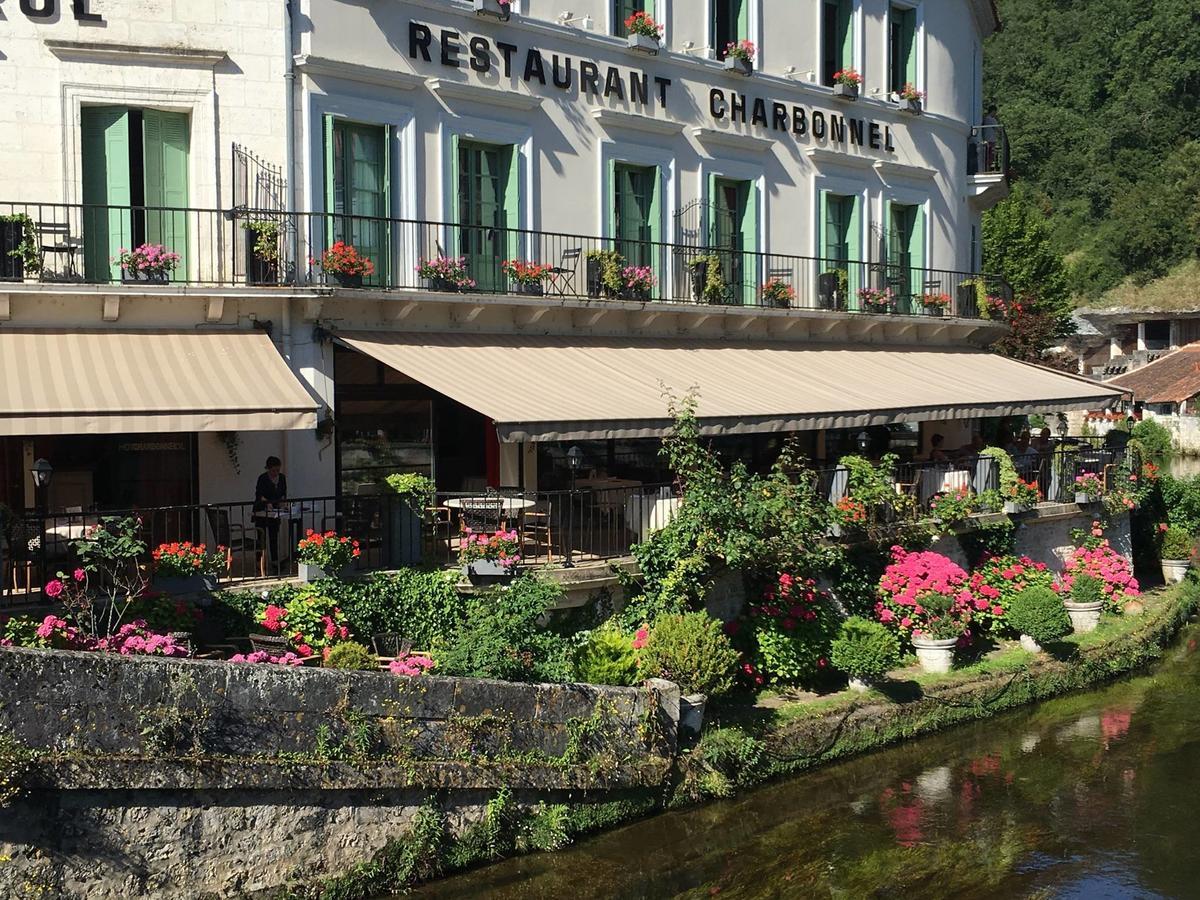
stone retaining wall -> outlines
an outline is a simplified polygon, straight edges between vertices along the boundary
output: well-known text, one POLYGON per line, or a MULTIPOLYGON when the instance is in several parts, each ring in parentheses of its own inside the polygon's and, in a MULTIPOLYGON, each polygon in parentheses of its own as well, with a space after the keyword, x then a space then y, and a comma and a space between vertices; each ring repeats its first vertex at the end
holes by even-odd
POLYGON ((612 798, 613 793, 663 783, 674 754, 680 692, 666 681, 639 688, 519 684, 429 677, 406 679, 391 675, 9 648, 0 650, 0 732, 39 754, 23 796, 0 812, 0 896, 111 897, 155 896, 181 898, 241 895, 340 872, 369 859, 390 839, 403 834, 419 806, 435 798, 458 830, 476 819, 498 787, 510 788, 519 804, 612 798))

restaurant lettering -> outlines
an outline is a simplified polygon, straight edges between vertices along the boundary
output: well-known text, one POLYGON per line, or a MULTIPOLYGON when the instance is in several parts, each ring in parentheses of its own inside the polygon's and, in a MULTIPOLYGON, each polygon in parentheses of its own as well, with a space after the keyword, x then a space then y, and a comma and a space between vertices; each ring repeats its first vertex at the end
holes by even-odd
MULTIPOLYGON (((408 56, 413 60, 460 69, 467 68, 483 76, 496 71, 505 79, 519 78, 525 82, 569 92, 577 89, 584 96, 668 109, 672 79, 557 53, 547 52, 481 36, 464 37, 459 31, 409 21, 408 56)), ((796 104, 787 104, 713 87, 709 94, 708 115, 716 122, 728 122, 838 145, 892 152, 896 151, 891 127, 868 119, 851 117, 796 104)))
MULTIPOLYGON (((55 19, 58 13, 59 0, 19 0, 19 7, 22 13, 32 20, 55 19)), ((101 15, 90 10, 90 0, 71 0, 71 5, 73 16, 76 21, 94 23, 104 23, 101 15)))

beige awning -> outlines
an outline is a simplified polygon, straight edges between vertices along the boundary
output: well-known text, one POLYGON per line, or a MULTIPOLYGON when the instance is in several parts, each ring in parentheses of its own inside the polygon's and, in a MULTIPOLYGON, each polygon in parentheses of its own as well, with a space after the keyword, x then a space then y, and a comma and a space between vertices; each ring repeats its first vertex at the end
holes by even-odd
POLYGON ((0 436, 221 431, 266 431, 315 428, 317 404, 296 379, 266 333, 255 331, 85 331, 58 329, 0 330, 0 436))
POLYGON ((493 420, 503 442, 657 437, 670 427, 665 391, 681 395, 694 386, 699 396, 698 412, 705 434, 728 434, 858 427, 904 421, 1021 414, 1105 407, 1122 395, 1093 381, 975 350, 650 339, 505 335, 339 332, 338 337, 347 344, 493 420))

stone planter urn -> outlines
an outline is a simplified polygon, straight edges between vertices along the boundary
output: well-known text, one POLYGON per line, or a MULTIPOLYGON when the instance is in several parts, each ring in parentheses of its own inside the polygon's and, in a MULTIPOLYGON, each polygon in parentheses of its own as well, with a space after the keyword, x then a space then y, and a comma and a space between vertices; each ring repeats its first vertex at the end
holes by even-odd
POLYGON ((730 72, 744 76, 750 76, 753 72, 753 62, 737 57, 727 56, 724 61, 724 69, 728 72, 730 72))
POLYGON ((1174 560, 1162 559, 1161 566, 1164 582, 1167 584, 1176 584, 1182 582, 1186 576, 1190 566, 1190 561, 1186 559, 1180 560, 1174 560))
POLYGON ((479 586, 484 586, 508 583, 515 577, 515 569, 507 568, 498 560, 486 560, 482 559, 471 561, 463 566, 462 571, 472 585, 479 586))
POLYGON ((1093 631, 1097 628, 1104 605, 1103 601, 1091 603, 1076 603, 1069 601, 1063 601, 1070 619, 1074 633, 1087 633, 1093 631))
POLYGON ((848 689, 857 693, 864 693, 872 689, 872 684, 868 681, 861 678, 851 676, 848 681, 848 689))
POLYGON ((511 5, 506 3, 502 4, 497 0, 473 0, 474 12, 479 16, 485 16, 495 18, 501 21, 508 21, 511 16, 511 5))
POLYGON ((680 699, 680 713, 678 727, 680 737, 698 737, 701 733, 707 697, 703 694, 683 695, 680 699))
POLYGON ((1021 634, 1019 639, 1021 648, 1031 653, 1041 653, 1043 648, 1035 639, 1028 635, 1021 634))
POLYGON ((860 89, 859 85, 853 84, 838 83, 833 86, 833 96, 845 100, 853 101, 858 99, 860 89))
POLYGON ((958 638, 938 639, 927 639, 919 637, 913 637, 913 645, 923 670, 928 673, 942 674, 950 672, 953 665, 955 647, 958 642, 958 638))
POLYGON ((629 34, 627 41, 627 45, 630 50, 645 53, 651 55, 657 55, 660 48, 660 42, 657 38, 642 34, 629 34))

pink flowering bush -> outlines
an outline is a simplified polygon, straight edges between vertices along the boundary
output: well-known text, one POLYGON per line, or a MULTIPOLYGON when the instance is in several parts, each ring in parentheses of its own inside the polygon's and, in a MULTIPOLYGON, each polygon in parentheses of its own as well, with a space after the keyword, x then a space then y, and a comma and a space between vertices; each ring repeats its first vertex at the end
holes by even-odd
POLYGON ((938 605, 947 607, 944 614, 939 611, 938 619, 968 622, 974 602, 967 573, 949 558, 933 552, 909 552, 897 546, 892 548, 892 562, 886 569, 877 589, 876 617, 884 624, 895 630, 904 638, 918 636, 931 625, 934 617, 927 608, 929 598, 942 598, 938 605))
POLYGON ((40 621, 27 616, 17 616, 8 618, 4 623, 0 636, 0 646, 9 647, 13 646, 73 650, 93 649, 95 643, 66 620, 52 614, 46 616, 40 621))
POLYGON ((144 620, 139 619, 122 625, 113 636, 97 640, 93 649, 127 655, 149 655, 171 657, 187 657, 191 655, 189 650, 186 646, 178 644, 171 635, 156 633, 150 630, 144 620))
POLYGON ((417 654, 408 653, 397 657, 388 664, 388 671, 397 676, 416 677, 427 673, 435 667, 435 662, 428 656, 417 654))
POLYGON ((266 651, 255 651, 248 654, 235 654, 229 658, 229 662, 234 663, 266 664, 298 667, 303 665, 303 660, 293 653, 289 652, 279 656, 272 655, 266 651))
POLYGON ((656 284, 656 278, 650 266, 628 266, 622 269, 620 276, 624 290, 634 294, 648 294, 656 284))
POLYGON ((1044 563, 1036 562, 1026 556, 1019 557, 1011 555, 987 558, 971 574, 969 584, 972 600, 971 604, 972 620, 980 630, 988 632, 995 636, 1011 630, 1004 619, 1012 598, 1030 586, 1052 587, 1055 578, 1044 563))
POLYGON ((828 595, 818 589, 812 579, 799 579, 787 573, 781 573, 765 592, 761 603, 750 607, 744 619, 726 626, 726 631, 743 650, 746 658, 740 667, 740 678, 753 684, 808 684, 828 667, 829 648, 837 629, 837 619, 828 595))
POLYGON ((342 611, 334 601, 310 586, 302 590, 284 606, 269 603, 259 611, 258 622, 268 633, 287 636, 297 653, 303 656, 326 655, 333 645, 350 639, 351 634, 342 611))
POLYGON ((120 248, 115 261, 126 274, 164 275, 174 270, 181 260, 180 255, 158 244, 145 243, 131 250, 120 248))
POLYGON ((1103 539, 1095 546, 1083 546, 1075 549, 1054 589, 1069 598, 1076 578, 1080 576, 1089 576, 1101 582, 1106 612, 1120 612, 1125 603, 1140 595, 1140 586, 1127 559, 1112 548, 1107 539, 1103 539))

